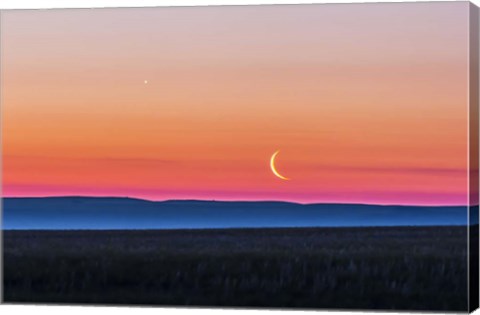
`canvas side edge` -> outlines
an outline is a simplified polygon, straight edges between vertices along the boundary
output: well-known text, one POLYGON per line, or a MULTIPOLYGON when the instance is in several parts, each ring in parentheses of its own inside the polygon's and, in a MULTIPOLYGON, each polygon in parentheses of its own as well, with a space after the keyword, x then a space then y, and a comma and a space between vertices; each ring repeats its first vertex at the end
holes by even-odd
POLYGON ((3 275, 4 273, 3 262, 4 258, 3 233, 3 88, 2 90, 3 82, 3 73, 2 69, 3 59, 3 16, 4 10, 0 10, 0 252, 1 250, 0 257, 0 304, 4 304, 4 279, 3 275))
POLYGON ((469 109, 468 136, 469 140, 468 173, 468 249, 468 311, 472 312, 479 307, 479 232, 478 228, 479 182, 479 96, 479 41, 479 8, 470 2, 469 11, 469 65, 468 78, 469 84, 468 88, 469 94, 469 109))

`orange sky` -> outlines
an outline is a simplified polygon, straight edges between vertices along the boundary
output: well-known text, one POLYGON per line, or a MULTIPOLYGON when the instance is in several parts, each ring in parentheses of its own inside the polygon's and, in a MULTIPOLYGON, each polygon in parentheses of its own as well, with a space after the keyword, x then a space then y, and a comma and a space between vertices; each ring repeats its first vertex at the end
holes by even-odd
POLYGON ((286 200, 301 202, 351 202, 393 204, 467 204, 468 35, 468 2, 414 3, 165 8, 8 11, 1 14, 1 57, 3 128, 4 196, 90 195, 129 196, 159 200, 168 199, 286 200), (292 180, 283 182, 270 171, 269 158, 278 149, 277 169, 292 180))

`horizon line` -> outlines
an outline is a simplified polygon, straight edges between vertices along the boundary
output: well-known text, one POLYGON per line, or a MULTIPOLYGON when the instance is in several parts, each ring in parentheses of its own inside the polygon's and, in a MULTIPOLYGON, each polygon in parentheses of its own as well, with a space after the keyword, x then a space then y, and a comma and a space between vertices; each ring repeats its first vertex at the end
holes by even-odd
POLYGON ((271 202, 304 205, 353 205, 376 206, 387 206, 410 207, 462 207, 477 206, 479 205, 456 204, 431 204, 427 205, 423 204, 400 204, 378 203, 348 202, 302 202, 283 200, 273 200, 269 199, 255 200, 241 200, 213 199, 160 199, 156 200, 152 199, 143 198, 127 196, 113 196, 109 195, 99 196, 77 195, 48 195, 44 196, 0 196, 0 199, 29 199, 68 198, 115 199, 128 199, 151 202, 159 202, 157 203, 177 201, 221 202, 243 202, 247 203, 262 202, 271 202))

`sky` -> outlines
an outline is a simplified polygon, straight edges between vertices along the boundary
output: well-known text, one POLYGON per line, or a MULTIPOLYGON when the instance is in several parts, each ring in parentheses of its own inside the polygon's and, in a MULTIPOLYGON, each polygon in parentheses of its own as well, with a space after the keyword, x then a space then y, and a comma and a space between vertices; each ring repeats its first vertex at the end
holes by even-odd
POLYGON ((155 200, 176 199, 233 200, 277 200, 307 203, 351 203, 429 205, 467 205, 468 37, 468 2, 302 5, 60 10, 30 10, 2 12, 0 33, 3 164, 3 196, 125 196, 155 200), (276 168, 288 181, 276 177, 270 168, 270 158, 277 149, 276 168))

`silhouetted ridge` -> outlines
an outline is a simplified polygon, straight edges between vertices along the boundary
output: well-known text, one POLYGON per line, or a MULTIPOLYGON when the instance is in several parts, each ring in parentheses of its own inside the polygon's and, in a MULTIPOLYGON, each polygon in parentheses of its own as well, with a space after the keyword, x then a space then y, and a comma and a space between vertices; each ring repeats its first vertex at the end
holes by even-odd
POLYGON ((467 225, 467 207, 436 207, 385 205, 347 204, 305 204, 277 201, 235 201, 181 200, 151 201, 126 197, 96 197, 67 196, 57 197, 4 198, 3 229, 166 229, 189 228, 295 227, 384 226, 447 225, 467 225))

